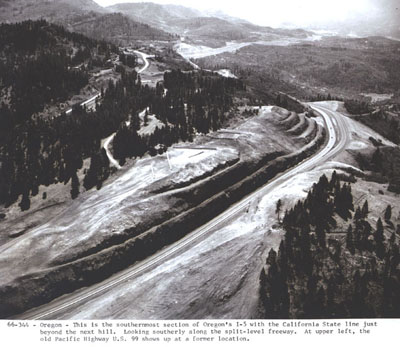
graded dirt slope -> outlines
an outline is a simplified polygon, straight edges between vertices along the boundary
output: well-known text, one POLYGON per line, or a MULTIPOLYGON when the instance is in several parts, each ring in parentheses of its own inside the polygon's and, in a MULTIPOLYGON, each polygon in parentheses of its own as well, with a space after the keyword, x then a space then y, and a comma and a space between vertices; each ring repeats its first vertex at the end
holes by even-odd
MULTIPOLYGON (((135 164, 120 171, 117 177, 104 186, 101 190, 88 192, 69 204, 61 213, 46 223, 27 231, 22 235, 4 244, 0 249, 0 268, 1 288, 5 294, 11 295, 4 286, 8 284, 18 285, 19 280, 28 281, 35 278, 35 273, 49 274, 50 283, 45 284, 51 287, 51 281, 57 281, 57 276, 51 276, 52 272, 66 271, 69 263, 74 262, 74 267, 79 266, 79 260, 130 239, 161 223, 167 219, 177 215, 211 197, 226 185, 233 184, 239 179, 279 155, 287 154, 306 145, 305 138, 290 136, 287 127, 282 121, 288 117, 299 122, 301 118, 279 108, 274 113, 269 109, 263 109, 259 115, 243 120, 235 128, 197 137, 194 143, 180 144, 169 150, 167 154, 137 160, 135 164)), ((113 252, 110 248, 109 261, 113 261, 113 252)), ((74 277, 69 277, 69 281, 74 281, 74 277)))
MULTIPOLYGON (((360 145, 371 146, 369 136, 379 138, 378 134, 358 123, 344 116, 344 122, 349 126, 350 136, 345 150, 329 160, 325 164, 294 176, 283 184, 279 185, 267 195, 250 203, 247 209, 235 216, 222 227, 206 239, 187 251, 152 270, 140 276, 124 282, 110 291, 100 295, 89 302, 81 304, 47 318, 74 319, 192 319, 200 318, 207 319, 257 318, 258 292, 259 275, 270 247, 277 249, 284 233, 277 224, 277 216, 275 212, 276 201, 282 199, 284 210, 293 206, 298 199, 305 198, 309 190, 322 174, 331 175, 335 168, 340 173, 347 173, 348 169, 357 169, 351 164, 351 157, 346 150, 360 145)), ((382 189, 382 185, 358 180, 352 187, 355 205, 363 203, 365 198, 369 198, 371 223, 375 222, 389 203, 394 207, 392 220, 395 224, 400 222, 398 198, 392 193, 379 194, 378 190, 382 189)), ((315 103, 335 111, 341 106, 335 102, 315 103)))

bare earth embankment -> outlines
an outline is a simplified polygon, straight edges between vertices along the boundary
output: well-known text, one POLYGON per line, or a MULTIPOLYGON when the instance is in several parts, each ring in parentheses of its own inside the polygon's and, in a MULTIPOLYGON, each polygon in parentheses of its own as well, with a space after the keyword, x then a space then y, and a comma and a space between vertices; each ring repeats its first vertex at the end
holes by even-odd
MULTIPOLYGON (((275 188, 262 198, 249 204, 248 209, 239 214, 207 239, 190 250, 160 266, 152 271, 115 288, 112 293, 101 295, 92 302, 66 312, 58 317, 63 318, 126 318, 130 317, 139 318, 169 319, 174 318, 258 318, 258 284, 260 272, 270 248, 278 248, 284 232, 277 224, 277 216, 275 212, 276 203, 280 198, 283 202, 283 210, 291 207, 299 198, 305 198, 309 190, 322 174, 331 175, 334 169, 339 173, 358 172, 352 150, 374 146, 369 139, 371 136, 382 141, 385 145, 393 145, 372 130, 344 116, 343 118, 350 135, 344 151, 331 158, 322 166, 313 168, 295 176, 275 188)), ((380 194, 379 190, 386 189, 385 185, 358 179, 352 186, 355 206, 360 205, 368 198, 370 206, 370 221, 374 225, 388 204, 394 207, 393 214, 398 223, 398 197, 391 193, 380 194)), ((334 111, 342 109, 341 103, 327 102, 315 104, 334 111)))
MULTIPOLYGON (((293 176, 284 182, 273 187, 265 196, 250 202, 248 208, 234 216, 205 240, 142 275, 127 280, 87 302, 82 302, 46 317, 64 319, 103 319, 107 318, 122 319, 184 319, 207 318, 258 318, 258 285, 259 275, 270 247, 277 249, 284 233, 278 225, 275 210, 277 199, 283 199, 283 210, 290 207, 300 198, 304 198, 312 185, 323 173, 330 175, 335 169, 340 173, 357 170, 351 150, 372 146, 369 136, 381 139, 386 145, 392 145, 370 129, 346 117, 340 116, 350 133, 344 149, 328 159, 322 166, 315 167, 293 176)), ((377 193, 381 185, 359 179, 352 186, 355 205, 360 204, 368 197, 371 211, 370 218, 376 220, 388 202, 395 207, 398 198, 393 194, 387 193, 383 196, 377 193)), ((342 108, 335 102, 315 103, 332 111, 342 108)), ((289 127, 294 117, 286 117, 286 132, 289 127)), ((394 207, 393 215, 398 216, 398 208, 394 207)), ((302 137, 311 130, 307 130, 298 137, 302 137)), ((320 118, 315 118, 316 123, 320 123, 320 118)))
POLYGON ((316 132, 314 138, 290 135, 290 131, 302 119, 281 109, 271 113, 267 108, 257 116, 243 120, 236 128, 197 137, 195 143, 178 145, 165 155, 137 160, 134 166, 124 169, 99 191, 84 194, 74 201, 61 213, 49 221, 4 244, 0 249, 1 289, 4 315, 23 310, 90 283, 96 282, 118 270, 157 251, 161 247, 176 240, 222 211, 231 204, 261 185, 268 178, 309 154, 300 151, 294 156, 289 154, 304 147, 311 152, 316 150, 323 139, 323 134, 320 130, 316 132), (273 160, 282 155, 286 155, 283 160, 273 160))

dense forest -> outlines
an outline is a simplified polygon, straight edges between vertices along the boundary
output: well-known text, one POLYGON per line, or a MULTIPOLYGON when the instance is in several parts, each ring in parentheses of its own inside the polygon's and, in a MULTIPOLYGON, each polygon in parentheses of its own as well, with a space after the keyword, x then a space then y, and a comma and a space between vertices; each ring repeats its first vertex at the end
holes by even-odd
MULTIPOLYGON (((362 151, 357 153, 356 158, 358 164, 362 170, 368 170, 373 173, 366 178, 378 182, 389 182, 388 190, 396 193, 400 193, 400 148, 391 146, 384 146, 382 142, 370 137, 371 141, 376 148, 373 152, 362 151)), ((374 111, 372 107, 368 102, 353 100, 347 100, 344 105, 349 113, 354 114, 356 120, 366 125, 397 145, 400 144, 400 119, 399 106, 396 104, 383 105, 377 106, 374 111)))
POLYGON ((97 64, 101 66, 109 59, 112 52, 117 53, 118 48, 103 41, 95 41, 87 38, 82 35, 68 32, 63 28, 46 22, 47 21, 30 21, 14 24, 0 24, 0 94, 2 102, 0 106, 0 131, 2 136, 8 134, 18 125, 31 118, 33 114, 43 110, 46 103, 66 100, 70 96, 77 92, 88 83, 88 73, 89 67, 97 64), (72 68, 78 64, 80 68, 72 68), (81 64, 86 61, 86 65, 81 64))
POLYGON ((382 183, 388 183, 388 191, 400 193, 400 150, 398 147, 384 146, 379 142, 375 142, 376 148, 372 153, 357 153, 356 159, 361 169, 371 171, 366 177, 366 179, 382 183))
MULTIPOLYGON (((0 26, 1 66, 1 90, 2 96, 0 127, 0 204, 11 205, 22 195, 20 206, 22 210, 30 209, 30 197, 38 194, 38 186, 71 181, 71 196, 76 199, 80 185, 76 171, 82 168, 84 159, 91 157, 91 163, 83 182, 84 188, 101 187, 102 183, 110 174, 109 162, 104 150, 100 149, 101 140, 118 130, 114 143, 115 156, 123 163, 126 157, 140 156, 149 151, 163 150, 180 139, 189 140, 195 131, 206 133, 211 129, 217 129, 223 121, 226 113, 233 104, 234 91, 246 89, 237 79, 227 79, 215 74, 203 72, 187 73, 172 71, 165 74, 165 82, 154 89, 142 84, 140 77, 135 71, 127 72, 122 64, 117 68, 121 78, 116 82, 110 81, 98 100, 95 111, 75 106, 70 114, 65 113, 51 117, 32 117, 47 104, 56 100, 63 101, 86 84, 90 67, 95 63, 106 64, 112 53, 119 53, 115 46, 104 42, 91 40, 81 35, 71 33, 58 26, 52 25, 44 21, 29 21, 18 24, 0 26), (165 125, 162 129, 157 129, 153 134, 142 137, 137 133, 141 126, 139 113, 146 108, 157 116, 165 125), (71 68, 80 63, 81 67, 77 69, 71 68)), ((136 65, 136 60, 120 53, 121 60, 131 67, 136 65)))
POLYGON ((155 90, 144 89, 147 108, 145 117, 149 113, 154 114, 164 123, 164 127, 158 129, 151 135, 141 137, 137 134, 141 124, 138 115, 139 109, 127 106, 131 114, 129 126, 122 122, 113 142, 114 156, 123 164, 128 157, 140 156, 149 151, 154 154, 163 151, 172 144, 180 140, 185 141, 191 141, 195 132, 207 134, 210 130, 216 130, 220 128, 226 117, 226 113, 233 105, 233 96, 236 91, 244 90, 245 86, 240 80, 229 78, 223 78, 218 75, 203 71, 191 72, 183 72, 179 70, 173 70, 164 74, 164 84, 159 83, 155 90))
POLYGON ((260 277, 260 299, 262 315, 266 318, 300 318, 304 319, 335 318, 400 317, 400 257, 398 239, 393 229, 386 227, 391 224, 391 206, 388 205, 382 217, 372 226, 368 220, 369 208, 367 200, 352 213, 354 209, 350 183, 341 184, 338 176, 335 171, 330 181, 324 175, 313 187, 304 201, 298 201, 296 205, 285 214, 282 223, 286 233, 277 252, 271 249, 260 277))
POLYGON ((92 13, 85 13, 75 17, 73 22, 71 25, 74 31, 81 33, 89 37, 97 39, 104 39, 120 45, 130 44, 134 41, 139 40, 158 40, 169 41, 177 38, 173 35, 149 26, 146 24, 134 21, 120 13, 114 13, 102 15, 91 12, 92 13))
POLYGON ((48 185, 57 182, 68 182, 71 177, 75 189, 71 189, 71 195, 76 197, 76 170, 82 167, 82 159, 99 151, 100 137, 105 133, 104 128, 93 130, 93 126, 103 114, 90 115, 77 106, 71 115, 62 114, 57 117, 32 117, 43 110, 46 104, 65 101, 88 83, 89 71, 94 65, 103 66, 113 53, 118 53, 117 47, 103 41, 92 40, 82 35, 70 32, 59 26, 41 20, 0 25, 0 91, 1 95, 0 116, 0 203, 8 205, 17 200, 19 195, 23 195, 20 205, 23 210, 29 209, 29 195, 37 195, 39 184, 48 185))
POLYGON ((400 144, 400 114, 398 111, 396 112, 385 111, 384 109, 379 109, 374 112, 370 112, 361 116, 357 115, 355 119, 363 123, 382 135, 391 141, 397 144, 400 144))
POLYGON ((344 101, 344 106, 349 113, 355 115, 359 115, 368 113, 372 112, 372 109, 371 104, 365 101, 353 99, 349 99, 344 101))

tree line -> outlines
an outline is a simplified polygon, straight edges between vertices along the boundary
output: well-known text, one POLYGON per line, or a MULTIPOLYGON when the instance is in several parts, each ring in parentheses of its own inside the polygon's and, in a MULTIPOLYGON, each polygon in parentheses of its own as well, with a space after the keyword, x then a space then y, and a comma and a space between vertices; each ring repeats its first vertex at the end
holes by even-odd
POLYGON ((82 167, 83 159, 99 153, 101 138, 110 131, 108 127, 116 129, 121 119, 111 117, 106 105, 95 113, 86 111, 77 105, 70 115, 37 116, 46 105, 65 100, 77 93, 88 83, 89 71, 94 64, 104 64, 112 53, 118 52, 116 46, 102 41, 91 40, 82 35, 68 32, 63 28, 41 20, 0 25, 0 91, 2 99, 0 106, 0 204, 10 205, 22 195, 20 206, 24 210, 29 209, 30 203, 29 197, 37 195, 39 185, 49 185, 55 183, 72 181, 71 196, 76 197, 78 185, 76 171, 82 167), (77 69, 74 64, 82 64, 77 69))
MULTIPOLYGON (((271 248, 260 276, 260 306, 264 318, 300 318, 304 319, 400 317, 400 273, 399 269, 400 257, 398 242, 394 230, 388 238, 382 219, 378 219, 375 226, 371 225, 368 218, 369 210, 368 201, 354 210, 351 188, 348 183, 340 184, 335 172, 330 181, 324 175, 313 187, 304 201, 300 201, 286 213, 282 223, 286 233, 277 252, 271 248)), ((386 224, 390 223, 391 213, 391 206, 387 206, 383 217, 386 224)))
MULTIPOLYGON (((233 93, 245 89, 244 83, 205 72, 186 73, 174 70, 165 74, 165 82, 154 89, 142 84, 140 77, 135 71, 128 72, 121 66, 119 70, 121 77, 117 82, 109 81, 106 89, 102 90, 94 111, 76 105, 71 112, 51 117, 31 117, 34 113, 40 111, 46 103, 56 100, 62 100, 80 86, 86 83, 87 67, 95 59, 105 60, 115 48, 111 45, 103 46, 102 42, 87 39, 80 35, 64 32, 62 28, 40 21, 1 26, 6 64, 12 65, 11 57, 20 57, 21 64, 15 64, 14 73, 21 77, 20 81, 10 77, 12 94, 19 97, 1 105, 0 133, 0 203, 9 206, 22 196, 20 206, 22 210, 30 209, 30 197, 38 194, 40 185, 48 186, 57 183, 71 183, 71 198, 77 198, 81 184, 86 189, 101 188, 102 183, 111 173, 107 156, 100 146, 102 140, 117 130, 113 146, 115 155, 123 164, 125 158, 142 155, 148 151, 153 155, 180 140, 190 140, 196 131, 206 133, 211 129, 217 130, 224 120, 227 112, 233 104, 233 93), (146 108, 156 115, 165 126, 146 136, 139 136, 138 131, 142 125, 138 114, 146 108), (80 182, 77 174, 86 158, 90 158, 90 168, 86 171, 84 179, 80 182), (32 33, 37 38, 33 47, 23 41, 23 32, 32 33), (78 62, 76 54, 80 55, 85 67, 77 72, 70 66, 78 62), (35 64, 35 71, 28 71, 28 61, 35 64), (23 80, 33 79, 24 86, 23 80)), ((2 84, 6 80, 2 74, 2 84)))
POLYGON ((183 72, 179 70, 173 70, 164 74, 164 82, 157 85, 155 89, 151 90, 145 87, 144 90, 147 108, 145 117, 149 114, 155 114, 164 126, 156 129, 154 133, 147 135, 139 136, 138 131, 142 125, 138 115, 142 109, 133 108, 129 111, 130 117, 129 126, 122 122, 114 139, 113 148, 115 158, 119 160, 121 164, 125 163, 126 158, 141 156, 148 151, 153 154, 162 153, 166 148, 179 141, 191 141, 196 132, 205 134, 212 130, 218 130, 226 118, 226 114, 233 105, 233 97, 236 91, 245 90, 245 85, 239 80, 228 78, 224 78, 213 73, 201 71, 191 72, 183 72))

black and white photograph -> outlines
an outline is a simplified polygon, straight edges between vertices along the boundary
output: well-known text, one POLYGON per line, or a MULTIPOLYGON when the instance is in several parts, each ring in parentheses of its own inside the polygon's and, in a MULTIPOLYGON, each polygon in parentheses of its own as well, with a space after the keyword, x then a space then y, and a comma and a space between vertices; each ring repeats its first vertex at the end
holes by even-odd
POLYGON ((335 320, 400 318, 400 0, 256 0, 238 1, 216 0, 155 0, 151 2, 112 0, 0 0, 0 319, 12 321, 171 320, 262 320, 335 320))

